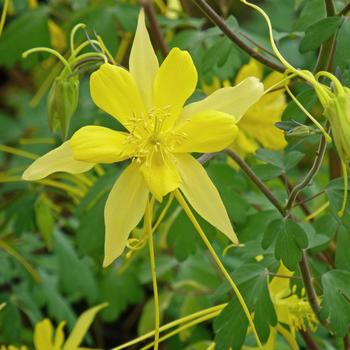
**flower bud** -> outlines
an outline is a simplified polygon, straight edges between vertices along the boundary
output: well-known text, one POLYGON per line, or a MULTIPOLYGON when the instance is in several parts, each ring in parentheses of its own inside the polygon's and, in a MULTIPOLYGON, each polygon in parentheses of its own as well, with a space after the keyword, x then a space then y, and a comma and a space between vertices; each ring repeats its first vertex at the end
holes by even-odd
POLYGON ((325 117, 329 120, 332 130, 333 137, 337 150, 342 161, 346 162, 350 160, 350 89, 344 87, 343 91, 335 93, 333 97, 329 101, 325 107, 324 112, 325 117))
POLYGON ((49 126, 52 131, 60 130, 64 140, 67 136, 70 122, 72 116, 76 110, 78 104, 79 94, 79 80, 77 76, 67 76, 64 74, 56 78, 50 90, 48 97, 48 110, 49 126))

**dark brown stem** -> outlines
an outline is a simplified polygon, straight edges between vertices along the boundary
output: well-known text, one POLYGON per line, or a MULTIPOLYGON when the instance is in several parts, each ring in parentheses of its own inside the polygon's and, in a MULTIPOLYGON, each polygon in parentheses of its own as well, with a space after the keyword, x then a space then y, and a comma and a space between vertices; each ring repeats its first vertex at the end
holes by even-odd
POLYGON ((169 49, 164 37, 156 16, 152 3, 150 0, 140 0, 140 3, 144 9, 146 15, 149 21, 151 28, 152 32, 154 35, 157 42, 159 48, 163 56, 166 57, 169 52, 169 49))
POLYGON ((350 350, 350 343, 348 334, 344 336, 343 340, 344 346, 344 350, 350 350))
POLYGON ((350 1, 338 14, 339 16, 343 16, 347 15, 347 14, 350 10, 350 1))
POLYGON ((301 329, 300 333, 309 350, 319 350, 319 348, 315 341, 314 340, 309 330, 304 331, 302 330, 301 329))
POLYGON ((325 0, 325 5, 327 16, 328 17, 335 16, 336 14, 335 6, 334 5, 333 0, 325 0))
POLYGON ((327 328, 329 325, 327 321, 320 318, 320 305, 318 301, 317 295, 314 288, 312 280, 312 276, 309 264, 308 257, 305 250, 303 250, 302 253, 302 258, 300 262, 299 261, 299 266, 301 273, 302 278, 306 293, 307 296, 311 307, 320 323, 327 328))
POLYGON ((221 29, 224 34, 233 42, 244 51, 252 57, 260 62, 276 71, 283 72, 285 71, 285 67, 273 61, 262 55, 253 48, 248 45, 235 33, 227 26, 225 22, 213 9, 205 0, 192 0, 198 7, 217 27, 221 29))
POLYGON ((237 153, 230 149, 225 149, 225 153, 235 161, 246 174, 256 185, 267 198, 279 211, 282 215, 283 217, 285 214, 285 210, 283 206, 280 202, 273 194, 270 190, 253 171, 250 167, 243 159, 239 157, 237 153))

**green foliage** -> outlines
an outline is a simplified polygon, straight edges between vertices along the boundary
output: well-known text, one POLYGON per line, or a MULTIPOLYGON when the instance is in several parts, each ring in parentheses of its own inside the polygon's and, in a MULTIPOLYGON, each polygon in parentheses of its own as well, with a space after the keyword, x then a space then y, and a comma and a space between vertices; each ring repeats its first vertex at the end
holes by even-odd
POLYGON ((338 336, 343 336, 347 333, 350 323, 350 272, 341 270, 333 270, 326 273, 322 276, 322 284, 324 289, 323 312, 323 317, 327 317, 338 336))

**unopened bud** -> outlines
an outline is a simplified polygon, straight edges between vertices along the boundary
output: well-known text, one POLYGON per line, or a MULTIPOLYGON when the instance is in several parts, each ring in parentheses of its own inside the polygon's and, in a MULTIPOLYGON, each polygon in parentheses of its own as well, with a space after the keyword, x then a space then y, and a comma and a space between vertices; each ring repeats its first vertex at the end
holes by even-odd
POLYGON ((79 81, 77 76, 73 76, 59 75, 54 82, 50 90, 48 98, 48 109, 49 125, 51 130, 54 131, 60 130, 60 131, 64 140, 67 136, 70 122, 71 118, 76 110, 78 104, 79 96, 79 81))

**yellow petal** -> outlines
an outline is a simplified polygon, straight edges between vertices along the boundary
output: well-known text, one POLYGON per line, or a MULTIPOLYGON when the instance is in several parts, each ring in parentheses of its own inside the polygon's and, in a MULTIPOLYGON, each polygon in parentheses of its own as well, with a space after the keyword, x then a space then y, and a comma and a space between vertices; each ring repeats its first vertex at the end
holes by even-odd
POLYGON ((281 121, 281 116, 286 106, 284 94, 279 92, 265 95, 253 106, 248 111, 244 117, 239 121, 238 126, 243 131, 252 138, 253 138, 266 148, 274 150, 277 150, 285 148, 287 144, 282 131, 275 126, 276 122, 281 121))
POLYGON ((179 124, 174 130, 174 132, 177 136, 178 142, 175 143, 174 148, 174 152, 216 152, 221 150, 230 145, 233 141, 237 133, 238 129, 235 123, 235 119, 230 115, 216 111, 206 111, 198 114, 179 124))
POLYGON ((270 295, 271 294, 273 298, 282 298, 289 295, 290 293, 290 281, 288 277, 289 277, 293 276, 293 272, 289 271, 281 262, 281 264, 277 272, 277 275, 286 276, 286 278, 284 278, 274 277, 269 284, 270 295))
POLYGON ((49 319, 45 319, 41 321, 37 323, 36 323, 34 331, 34 341, 35 349, 38 350, 54 350, 53 347, 52 341, 53 333, 53 327, 51 322, 49 319))
POLYGON ((54 347, 53 345, 54 350, 61 350, 62 346, 64 342, 64 332, 63 330, 65 326, 66 322, 65 321, 61 321, 63 322, 60 322, 56 330, 56 333, 54 339, 54 347))
POLYGON ((77 350, 77 349, 84 338, 97 313, 108 305, 106 302, 102 304, 98 305, 89 309, 83 313, 81 315, 78 319, 64 346, 62 350, 77 350))
POLYGON ((190 55, 187 51, 183 51, 177 48, 173 48, 163 62, 156 75, 153 88, 153 105, 157 108, 164 108, 169 109, 170 116, 166 122, 166 127, 171 127, 176 120, 184 104, 194 91, 197 83, 197 72, 190 55))
POLYGON ((132 123, 131 119, 145 115, 145 109, 135 82, 131 74, 123 68, 106 63, 105 63, 96 71, 91 75, 90 82, 90 88, 91 96, 95 104, 104 111, 114 117, 128 129, 132 128, 132 123))
POLYGON ((246 79, 239 84, 233 87, 227 87, 219 89, 209 96, 200 101, 192 103, 186 106, 185 107, 181 115, 181 121, 203 111, 210 110, 215 110, 229 114, 235 117, 237 122, 243 116, 250 107, 260 99, 264 91, 263 84, 256 78, 252 77, 246 79))
POLYGON ((233 143, 230 147, 231 148, 242 157, 244 158, 247 154, 255 153, 258 148, 258 144, 252 139, 248 137, 242 129, 238 128, 238 132, 236 137, 233 143))
POLYGON ((177 161, 176 165, 181 176, 182 182, 180 188, 192 207, 196 210, 198 214, 223 233, 235 244, 238 244, 238 240, 218 191, 200 163, 191 156, 187 154, 177 154, 177 161))
POLYGON ((148 111, 152 106, 152 89, 155 76, 159 68, 158 59, 153 49, 145 23, 145 18, 144 11, 141 9, 138 19, 138 23, 129 59, 129 69, 138 87, 141 96, 148 111))
POLYGON ((148 190, 138 164, 134 162, 122 173, 114 185, 110 193, 105 206, 105 255, 103 264, 104 268, 110 264, 121 255, 125 247, 129 234, 137 225, 143 216, 145 211, 149 191, 148 190))
POLYGON ((263 65, 259 62, 254 59, 251 59, 247 65, 242 66, 238 73, 236 78, 235 80, 235 84, 238 84, 244 80, 249 77, 255 77, 259 79, 262 79, 263 75, 263 65))
POLYGON ((170 192, 176 189, 180 186, 181 179, 179 174, 172 160, 167 156, 159 152, 154 152, 152 159, 149 163, 147 159, 142 165, 140 169, 143 173, 146 184, 150 191, 158 201, 161 201, 164 196, 170 192))
POLYGON ((125 153, 127 149, 127 140, 128 134, 120 132, 104 127, 98 126, 85 126, 75 132, 70 141, 70 145, 75 159, 78 160, 91 163, 111 163, 121 161, 129 157, 125 153))
POLYGON ((34 161, 25 171, 22 176, 23 179, 29 181, 39 180, 44 178, 53 173, 58 172, 66 172, 74 174, 82 173, 87 171, 91 169, 94 165, 94 164, 84 162, 73 159, 73 153, 68 141, 60 146, 49 152, 43 156, 34 161))

